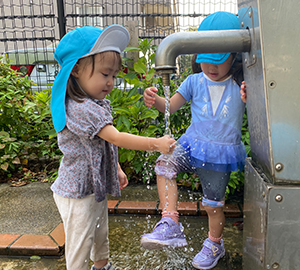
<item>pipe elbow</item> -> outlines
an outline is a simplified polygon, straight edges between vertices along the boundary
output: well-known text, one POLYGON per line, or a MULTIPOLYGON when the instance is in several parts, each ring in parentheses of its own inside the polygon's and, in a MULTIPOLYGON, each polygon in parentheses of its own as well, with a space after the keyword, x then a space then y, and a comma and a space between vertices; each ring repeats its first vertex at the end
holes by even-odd
POLYGON ((166 37, 160 44, 157 49, 155 57, 155 68, 158 72, 165 73, 173 73, 176 69, 176 59, 178 55, 183 54, 215 53, 230 52, 250 52, 251 42, 249 30, 242 29, 244 30, 231 30, 209 31, 185 32, 177 32, 166 37))

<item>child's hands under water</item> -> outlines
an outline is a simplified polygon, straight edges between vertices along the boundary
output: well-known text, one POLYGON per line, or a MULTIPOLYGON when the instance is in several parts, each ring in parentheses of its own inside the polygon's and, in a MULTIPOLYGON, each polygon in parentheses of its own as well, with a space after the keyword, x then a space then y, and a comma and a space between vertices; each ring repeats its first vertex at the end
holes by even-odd
POLYGON ((155 96, 158 91, 159 90, 155 87, 150 87, 146 88, 143 94, 144 102, 146 106, 150 108, 154 105, 156 100, 155 96))
POLYGON ((173 139, 169 137, 171 136, 166 135, 162 137, 157 139, 157 150, 163 154, 172 154, 176 146, 176 141, 173 139))
POLYGON ((246 103, 247 99, 246 84, 246 83, 244 80, 242 83, 240 92, 242 101, 245 103, 246 103))

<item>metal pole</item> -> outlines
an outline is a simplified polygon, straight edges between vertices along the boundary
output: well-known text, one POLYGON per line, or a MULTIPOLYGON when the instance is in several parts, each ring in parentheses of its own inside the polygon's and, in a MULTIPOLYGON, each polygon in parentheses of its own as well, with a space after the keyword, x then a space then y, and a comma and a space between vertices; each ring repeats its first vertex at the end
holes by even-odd
POLYGON ((60 40, 66 33, 66 20, 64 8, 64 0, 57 0, 58 14, 58 20, 59 28, 60 40))

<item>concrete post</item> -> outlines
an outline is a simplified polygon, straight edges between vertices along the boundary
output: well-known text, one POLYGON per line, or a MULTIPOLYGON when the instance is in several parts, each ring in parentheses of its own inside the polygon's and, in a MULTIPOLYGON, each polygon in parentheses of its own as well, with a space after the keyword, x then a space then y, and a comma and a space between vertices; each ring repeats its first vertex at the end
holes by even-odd
MULTIPOLYGON (((128 46, 129 47, 138 47, 138 40, 139 36, 138 29, 138 22, 136 21, 127 21, 125 25, 130 34, 130 40, 128 46)), ((134 62, 129 62, 127 63, 128 67, 129 67, 133 68, 133 64, 138 61, 139 56, 139 52, 137 51, 133 51, 131 52, 127 52, 127 53, 126 57, 132 59, 133 61, 134 62)))

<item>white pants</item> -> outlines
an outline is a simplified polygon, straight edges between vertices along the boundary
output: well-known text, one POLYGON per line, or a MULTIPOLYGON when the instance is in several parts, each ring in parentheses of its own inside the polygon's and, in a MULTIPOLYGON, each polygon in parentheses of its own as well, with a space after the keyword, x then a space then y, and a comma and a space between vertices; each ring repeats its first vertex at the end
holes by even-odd
POLYGON ((74 270, 81 270, 88 269, 89 259, 96 261, 108 259, 109 255, 108 226, 108 214, 107 199, 101 202, 96 202, 94 194, 81 199, 71 199, 62 197, 54 193, 53 197, 57 206, 64 224, 65 238, 65 256, 67 269, 74 270))

